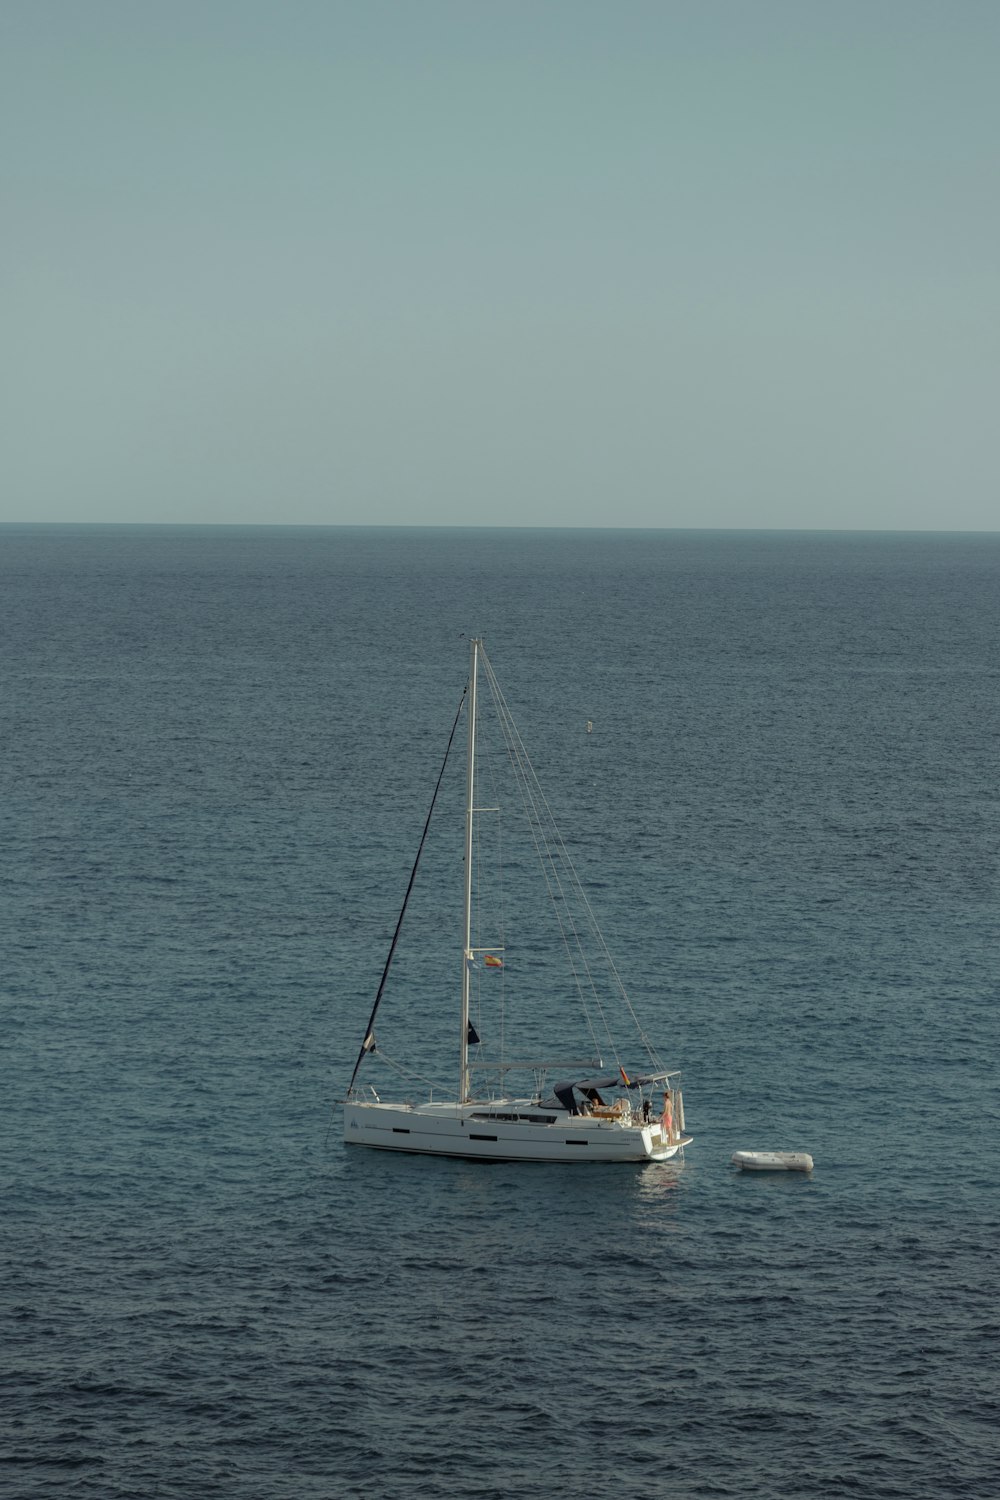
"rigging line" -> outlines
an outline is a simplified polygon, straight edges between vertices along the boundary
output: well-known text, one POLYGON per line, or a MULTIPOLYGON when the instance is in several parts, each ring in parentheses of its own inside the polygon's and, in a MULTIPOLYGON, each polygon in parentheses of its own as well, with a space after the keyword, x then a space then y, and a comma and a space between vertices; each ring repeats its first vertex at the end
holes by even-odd
MULTIPOLYGON (((578 953, 594 999, 598 1000, 592 975, 567 896, 567 892, 559 873, 560 866, 567 870, 570 882, 570 890, 576 893, 589 917, 589 925, 599 945, 606 954, 606 948, 592 913, 586 906, 582 890, 562 839, 509 710, 504 702, 502 706, 501 718, 511 765, 520 788, 528 824, 557 915, 557 919, 582 999, 582 986, 570 953, 570 935, 578 953), (565 931, 556 898, 563 903, 569 925, 569 932, 565 931)), ((491 685, 496 688, 501 700, 502 696, 494 679, 491 685)))
MULTIPOLYGON (((619 973, 614 963, 564 842, 560 835, 546 797, 539 784, 529 757, 511 718, 510 725, 512 732, 511 745, 516 754, 518 765, 526 787, 530 784, 532 790, 530 794, 534 806, 536 791, 539 805, 543 809, 553 834, 556 847, 556 855, 546 846, 546 856, 553 864, 554 875, 556 858, 565 865, 573 887, 577 892, 589 926, 596 937, 615 983, 633 1019, 638 1024, 619 973)), ((540 829, 545 825, 540 812, 535 811, 540 829)))
POLYGON ((432 1091, 436 1090, 443 1094, 447 1092, 447 1086, 439 1081, 397 1062, 380 1051, 379 1056, 381 1062, 407 1083, 418 1083, 432 1091))
MULTIPOLYGON (((544 870, 548 861, 559 895, 566 899, 556 864, 565 866, 571 887, 580 900, 587 925, 597 942, 611 978, 641 1041, 652 1059, 656 1053, 635 1011, 558 828, 547 799, 539 784, 525 747, 488 659, 485 665, 500 719, 504 729, 512 764, 521 782, 526 811, 530 800, 529 824, 536 839, 541 834, 545 857, 539 848, 544 870), (555 851, 550 847, 545 832, 546 822, 554 837, 555 851)), ((590 985, 591 993, 613 1052, 617 1053, 576 925, 571 916, 569 926, 590 985)), ((583 993, 569 949, 568 935, 564 932, 564 942, 581 999, 583 993)))
MULTIPOLYGON (((594 985, 576 927, 567 904, 567 895, 558 873, 559 852, 565 859, 565 852, 559 832, 526 752, 522 739, 500 688, 487 663, 487 669, 510 763, 522 800, 522 804, 550 897, 577 989, 590 1026, 588 1011, 561 912, 560 902, 570 923, 570 931, 594 993, 594 985)), ((591 1038, 597 1048, 597 1040, 591 1027, 591 1038)))
POLYGON ((618 1053, 572 910, 565 905, 568 895, 559 871, 566 873, 570 889, 580 902, 585 924, 596 941, 613 983, 648 1055, 655 1060, 655 1052, 635 1012, 553 816, 503 694, 486 658, 485 667, 515 776, 521 787, 525 811, 550 893, 567 956, 595 1047, 600 1050, 573 952, 575 948, 609 1047, 619 1062, 618 1053), (563 923, 559 905, 566 911, 567 927, 563 923))
MULTIPOLYGON (((479 784, 489 783, 491 806, 480 808, 495 815, 490 841, 486 845, 488 852, 496 848, 495 877, 488 886, 482 876, 483 847, 482 818, 476 820, 477 858, 477 880, 476 897, 477 919, 477 949, 483 948, 485 930, 483 913, 485 909, 492 943, 502 948, 507 945, 504 912, 503 820, 501 802, 491 747, 484 738, 476 745, 479 764, 479 784)), ((490 992, 499 991, 499 1024, 497 1034, 500 1058, 504 1057, 504 1042, 506 969, 490 980, 490 992)), ((482 1015, 482 992, 477 974, 477 994, 482 1015)), ((484 698, 481 708, 480 725, 485 704, 484 698)))
POLYGON ((581 898, 589 915, 591 929, 605 953, 606 946, 589 909, 559 831, 503 694, 487 659, 486 672, 514 779, 520 791, 523 808, 572 975, 595 1050, 601 1051, 574 953, 574 947, 602 1023, 608 1045, 617 1054, 590 967, 559 871, 560 864, 568 867, 571 891, 581 898))
POLYGON ((419 865, 456 730, 468 690, 468 684, 463 691, 447 745, 407 888, 379 986, 347 1093, 351 1093, 358 1072, 366 1053, 374 1048, 373 1026, 386 984, 419 865))

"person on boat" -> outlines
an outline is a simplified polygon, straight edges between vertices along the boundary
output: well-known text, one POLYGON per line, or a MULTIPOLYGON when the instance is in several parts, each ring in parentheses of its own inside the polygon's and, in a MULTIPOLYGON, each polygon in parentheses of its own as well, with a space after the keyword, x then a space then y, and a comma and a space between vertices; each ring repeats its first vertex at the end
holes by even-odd
POLYGON ((665 1091, 664 1096, 664 1104, 660 1122, 663 1132, 670 1141, 673 1137, 673 1112, 671 1096, 669 1091, 665 1091))

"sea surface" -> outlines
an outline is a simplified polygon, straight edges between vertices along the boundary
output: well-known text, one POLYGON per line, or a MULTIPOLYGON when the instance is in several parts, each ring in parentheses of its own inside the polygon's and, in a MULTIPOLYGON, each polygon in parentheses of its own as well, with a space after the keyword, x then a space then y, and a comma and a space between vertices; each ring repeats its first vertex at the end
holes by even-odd
MULTIPOLYGON (((575 1500, 581 1496, 994 1500, 1000 1493, 1000 1192, 997 1187, 1000 907, 1000 535, 22 526, 0 527, 0 1112, 0 1493, 15 1500, 575 1500), (346 1150, 338 1107, 356 1058, 463 683, 469 634, 482 635, 645 1028, 684 1075, 690 1146, 678 1166, 490 1165, 346 1150), (730 1153, 749 1146, 811 1151, 813 1174, 739 1175, 730 1153)), ((395 993, 420 1036, 423 1011, 457 1006, 448 956, 439 981, 395 993)), ((418 906, 403 943, 429 935, 418 906)))

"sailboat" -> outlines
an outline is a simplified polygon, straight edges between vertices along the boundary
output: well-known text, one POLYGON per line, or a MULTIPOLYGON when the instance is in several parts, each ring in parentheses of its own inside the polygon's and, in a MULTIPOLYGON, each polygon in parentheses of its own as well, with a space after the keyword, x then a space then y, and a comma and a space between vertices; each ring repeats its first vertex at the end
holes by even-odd
POLYGON ((451 732, 402 908, 343 1105, 345 1143, 386 1150, 488 1160, 571 1162, 663 1162, 679 1156, 687 1144, 679 1070, 664 1067, 636 1016, 546 800, 480 638, 471 639, 469 677, 451 732), (467 717, 462 922, 454 933, 457 1087, 417 1084, 377 1045, 375 1026, 463 709, 467 717), (479 875, 482 866, 481 825, 500 814, 499 806, 479 802, 482 766, 492 775, 496 763, 505 766, 520 794, 521 809, 552 905, 557 939, 543 947, 537 969, 518 959, 523 940, 509 931, 504 908, 482 903, 479 875), (578 1033, 589 1043, 589 1056, 568 1061, 509 1057, 498 1039, 507 1036, 506 993, 508 987, 527 1003, 530 1033, 548 1035, 548 1017, 563 990, 549 975, 556 947, 566 960, 567 988, 579 1003, 578 1033), (486 692, 503 747, 497 762, 479 747, 486 692), (381 1060, 404 1082, 404 1097, 390 1098, 380 1075, 371 1082, 358 1081, 381 1060), (628 1043, 612 1029, 612 1016, 620 1014, 630 1033, 628 1043))

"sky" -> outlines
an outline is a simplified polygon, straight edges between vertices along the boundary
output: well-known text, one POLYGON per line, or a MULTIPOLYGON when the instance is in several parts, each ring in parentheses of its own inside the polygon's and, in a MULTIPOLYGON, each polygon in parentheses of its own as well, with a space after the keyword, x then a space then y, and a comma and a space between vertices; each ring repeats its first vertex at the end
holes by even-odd
POLYGON ((990 0, 98 0, 4 0, 0 7, 0 403, 0 521, 998 530, 1000 304, 1000 5, 990 0))

